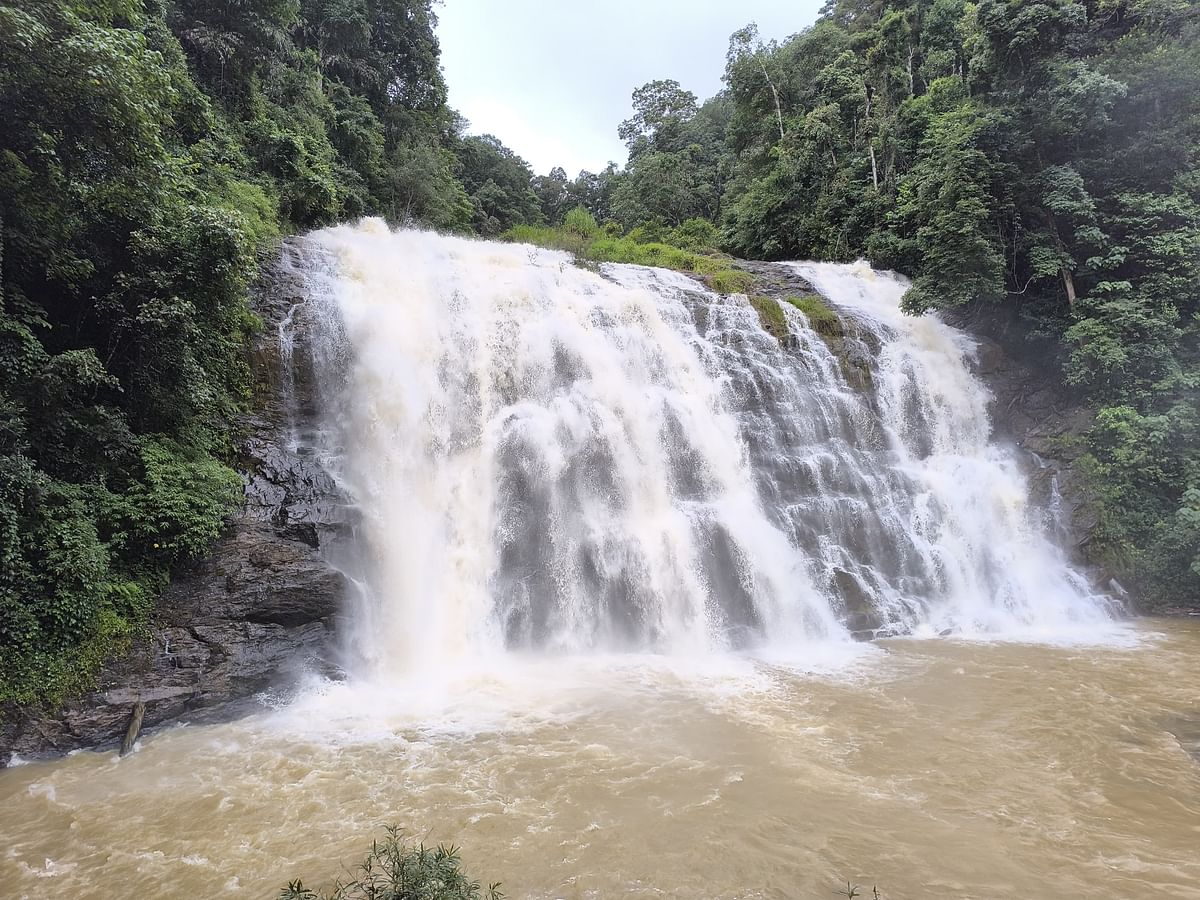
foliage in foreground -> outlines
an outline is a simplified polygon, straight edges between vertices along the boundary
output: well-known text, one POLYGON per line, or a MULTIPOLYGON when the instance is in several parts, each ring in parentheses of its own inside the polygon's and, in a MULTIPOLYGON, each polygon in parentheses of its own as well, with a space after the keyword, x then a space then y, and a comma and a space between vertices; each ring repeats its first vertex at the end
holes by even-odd
MULTIPOLYGON (((289 882, 279 895, 278 900, 504 900, 499 883, 490 884, 485 888, 462 871, 459 847, 440 845, 433 849, 405 841, 398 826, 384 826, 384 837, 372 842, 371 850, 355 871, 326 889, 307 889, 299 879, 289 882)), ((844 889, 834 890, 834 894, 851 898, 863 896, 863 887, 847 881, 844 889)), ((870 895, 877 900, 883 900, 878 887, 872 886, 870 895)))
POLYGON ((501 900, 500 884, 491 884, 485 889, 461 870, 458 847, 439 845, 434 849, 407 843, 396 826, 386 826, 383 839, 373 841, 371 851, 353 874, 337 881, 330 888, 316 891, 304 887, 300 880, 291 881, 279 896, 281 900, 501 900))

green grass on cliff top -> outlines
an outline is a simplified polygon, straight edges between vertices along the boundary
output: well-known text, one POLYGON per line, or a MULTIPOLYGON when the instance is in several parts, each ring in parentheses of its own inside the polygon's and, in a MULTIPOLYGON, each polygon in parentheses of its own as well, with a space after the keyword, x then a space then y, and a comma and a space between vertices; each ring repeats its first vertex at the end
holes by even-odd
MULTIPOLYGON (((592 215, 580 207, 569 212, 562 226, 542 226, 518 225, 505 232, 501 238, 512 242, 523 243, 570 252, 581 263, 625 263, 672 269, 697 276, 712 290, 724 294, 747 293, 753 282, 753 275, 735 268, 730 258, 709 247, 689 248, 658 240, 649 240, 650 233, 643 229, 635 229, 627 235, 611 223, 601 228, 592 215)), ((682 225, 680 229, 666 229, 663 233, 669 237, 680 237, 682 225)))

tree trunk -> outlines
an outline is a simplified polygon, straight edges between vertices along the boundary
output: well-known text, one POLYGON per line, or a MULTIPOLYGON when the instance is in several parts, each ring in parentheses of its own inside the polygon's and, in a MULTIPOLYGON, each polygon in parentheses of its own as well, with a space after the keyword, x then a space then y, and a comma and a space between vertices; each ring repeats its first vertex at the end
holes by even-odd
MULTIPOLYGON (((1067 250, 1066 246, 1059 233, 1055 219, 1049 210, 1043 209, 1042 211, 1055 244, 1061 256, 1069 259, 1070 255, 1067 250)), ((1077 294, 1073 279, 1073 275, 1067 265, 1063 264, 1059 268, 1066 292, 1069 306, 1073 307, 1077 298, 1077 294)))
POLYGON ((1077 299, 1077 295, 1071 272, 1064 266, 1061 270, 1063 280, 1067 295, 1069 306, 1073 307, 1077 299))
POLYGON ((124 757, 131 752, 139 736, 146 707, 146 703, 138 700, 133 709, 130 722, 119 752, 119 756, 124 757))
POLYGON ((873 93, 870 84, 864 81, 865 92, 866 96, 866 104, 864 120, 864 130, 866 134, 867 141, 872 170, 872 179, 874 188, 878 193, 879 185, 877 160, 870 133, 870 121, 872 106, 873 93))
POLYGON ((775 85, 769 74, 760 55, 758 59, 761 69, 773 95, 779 133, 781 143, 783 142, 785 135, 779 95, 775 85))

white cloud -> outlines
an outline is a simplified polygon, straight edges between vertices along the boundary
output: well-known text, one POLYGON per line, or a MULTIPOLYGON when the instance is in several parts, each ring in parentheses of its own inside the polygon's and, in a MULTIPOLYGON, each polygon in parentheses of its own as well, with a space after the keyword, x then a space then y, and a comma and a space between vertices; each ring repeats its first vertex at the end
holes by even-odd
POLYGON ((720 90, 728 35, 751 21, 757 21, 764 38, 782 38, 806 28, 815 20, 821 0, 741 0, 620 0, 550 3, 543 0, 448 0, 438 10, 442 59, 453 105, 470 121, 472 133, 493 133, 542 173, 559 164, 572 176, 582 169, 598 171, 610 161, 624 162, 625 151, 616 134, 618 123, 629 115, 631 90, 653 79, 673 78, 703 99, 720 90))

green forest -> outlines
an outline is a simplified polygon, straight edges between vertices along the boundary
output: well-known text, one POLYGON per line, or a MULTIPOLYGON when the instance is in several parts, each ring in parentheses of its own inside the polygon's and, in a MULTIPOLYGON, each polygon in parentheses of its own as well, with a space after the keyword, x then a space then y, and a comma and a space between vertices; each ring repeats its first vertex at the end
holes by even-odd
POLYGON ((0 705, 54 702, 84 687, 102 660, 142 627, 174 566, 211 546, 241 489, 231 459, 250 386, 245 344, 259 325, 248 302, 251 284, 283 235, 365 215, 453 232, 566 244, 599 258, 666 264, 719 277, 722 291, 747 287, 714 251, 745 258, 867 260, 913 279, 905 303, 913 314, 953 307, 1014 317, 1050 347, 1064 385, 1095 413, 1077 448, 1100 518, 1092 553, 1150 608, 1200 600, 1200 361, 1200 8, 1188 0, 910 0, 829 2, 815 25, 782 43, 763 42, 752 25, 733 35, 724 64, 726 89, 704 103, 669 79, 633 91, 633 116, 618 127, 630 153, 624 166, 570 178, 560 168, 540 177, 496 138, 475 135, 447 103, 431 0, 22 0, 0 8, 0 541, 0 705))
POLYGON ((559 169, 533 182, 551 223, 579 204, 637 241, 660 241, 694 251, 706 241, 735 256, 759 259, 867 260, 913 279, 904 304, 912 314, 962 307, 964 315, 1010 319, 1041 348, 1068 391, 1093 414, 1088 431, 1064 438, 1086 477, 1099 525, 1087 550, 1149 609, 1200 603, 1200 192, 1200 6, 1187 0, 915 0, 830 0, 815 26, 781 43, 763 42, 752 25, 732 35, 725 63, 725 90, 703 103, 673 80, 654 81, 633 92, 634 115, 618 130, 630 150, 626 167, 570 179, 559 169))
POLYGON ((248 303, 248 288, 282 235, 368 214, 449 230, 493 234, 515 221, 540 217, 527 166, 494 139, 465 136, 465 124, 447 105, 430 0, 186 0, 179 2, 33 0, 0 7, 0 352, 0 703, 53 702, 81 688, 103 659, 144 624, 174 565, 209 548, 242 487, 231 463, 237 418, 249 395, 245 341, 258 325, 248 303))

